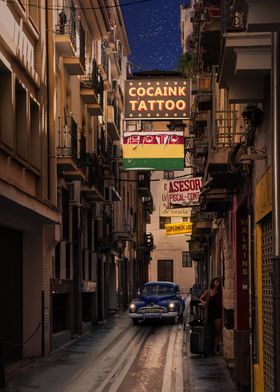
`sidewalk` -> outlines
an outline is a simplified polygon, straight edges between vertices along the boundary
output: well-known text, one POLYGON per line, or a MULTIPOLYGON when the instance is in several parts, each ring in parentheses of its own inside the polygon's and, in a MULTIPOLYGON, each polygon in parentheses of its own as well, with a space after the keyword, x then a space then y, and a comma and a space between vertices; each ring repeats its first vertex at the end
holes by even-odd
POLYGON ((216 356, 201 357, 190 353, 189 342, 189 334, 190 328, 188 324, 188 316, 190 301, 190 295, 186 300, 186 315, 187 319, 184 337, 183 358, 184 384, 184 392, 208 392, 212 391, 219 392, 235 392, 237 391, 231 378, 229 369, 227 368, 226 363, 222 355, 216 356))

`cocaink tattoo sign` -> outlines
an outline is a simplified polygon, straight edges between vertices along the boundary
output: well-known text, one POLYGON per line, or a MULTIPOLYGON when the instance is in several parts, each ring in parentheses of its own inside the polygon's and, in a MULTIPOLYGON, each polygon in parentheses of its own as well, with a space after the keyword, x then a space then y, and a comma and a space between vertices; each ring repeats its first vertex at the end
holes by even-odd
POLYGON ((125 119, 185 119, 190 118, 190 84, 189 80, 181 79, 135 79, 126 81, 125 90, 125 119))

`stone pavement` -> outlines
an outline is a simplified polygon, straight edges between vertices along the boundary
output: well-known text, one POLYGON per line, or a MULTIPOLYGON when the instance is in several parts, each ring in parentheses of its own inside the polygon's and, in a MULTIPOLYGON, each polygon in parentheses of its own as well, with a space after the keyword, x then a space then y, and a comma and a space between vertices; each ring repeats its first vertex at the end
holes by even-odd
POLYGON ((201 357, 198 355, 193 355, 190 351, 189 343, 190 339, 189 338, 190 328, 188 325, 189 314, 190 296, 186 297, 186 312, 185 317, 186 321, 184 338, 183 355, 184 390, 184 392, 208 392, 212 391, 219 392, 236 392, 237 390, 231 378, 229 369, 227 368, 226 363, 222 355, 216 356, 201 357))
MULTIPOLYGON (((45 358, 28 362, 21 368, 7 372, 7 388, 3 391, 16 392, 63 392, 65 386, 71 374, 78 372, 91 361, 97 361, 104 350, 110 349, 121 336, 131 330, 131 323, 126 312, 115 315, 105 323, 94 328, 93 332, 79 339, 73 343, 45 358)), ((184 343, 182 349, 183 358, 184 384, 183 392, 208 392, 212 391, 219 392, 234 392, 236 391, 230 377, 229 371, 222 356, 202 358, 190 354, 189 349, 189 344, 188 327, 184 332, 184 343)), ((137 385, 134 390, 137 391, 137 385)))

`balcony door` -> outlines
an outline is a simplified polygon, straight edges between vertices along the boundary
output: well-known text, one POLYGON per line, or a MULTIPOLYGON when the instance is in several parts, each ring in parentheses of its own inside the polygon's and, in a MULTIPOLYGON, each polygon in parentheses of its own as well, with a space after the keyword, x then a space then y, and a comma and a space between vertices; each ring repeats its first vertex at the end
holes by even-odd
POLYGON ((167 259, 163 260, 158 260, 157 273, 159 282, 160 281, 173 281, 173 260, 171 259, 167 259))

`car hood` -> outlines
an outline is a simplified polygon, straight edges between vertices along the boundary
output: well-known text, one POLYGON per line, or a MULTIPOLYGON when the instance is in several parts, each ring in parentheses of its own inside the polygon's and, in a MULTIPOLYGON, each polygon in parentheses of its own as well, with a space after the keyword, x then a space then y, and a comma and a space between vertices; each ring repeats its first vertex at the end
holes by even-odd
POLYGON ((141 297, 141 300, 148 304, 153 303, 153 304, 157 304, 165 301, 172 300, 177 300, 177 298, 175 294, 159 296, 152 295, 150 296, 141 297))

